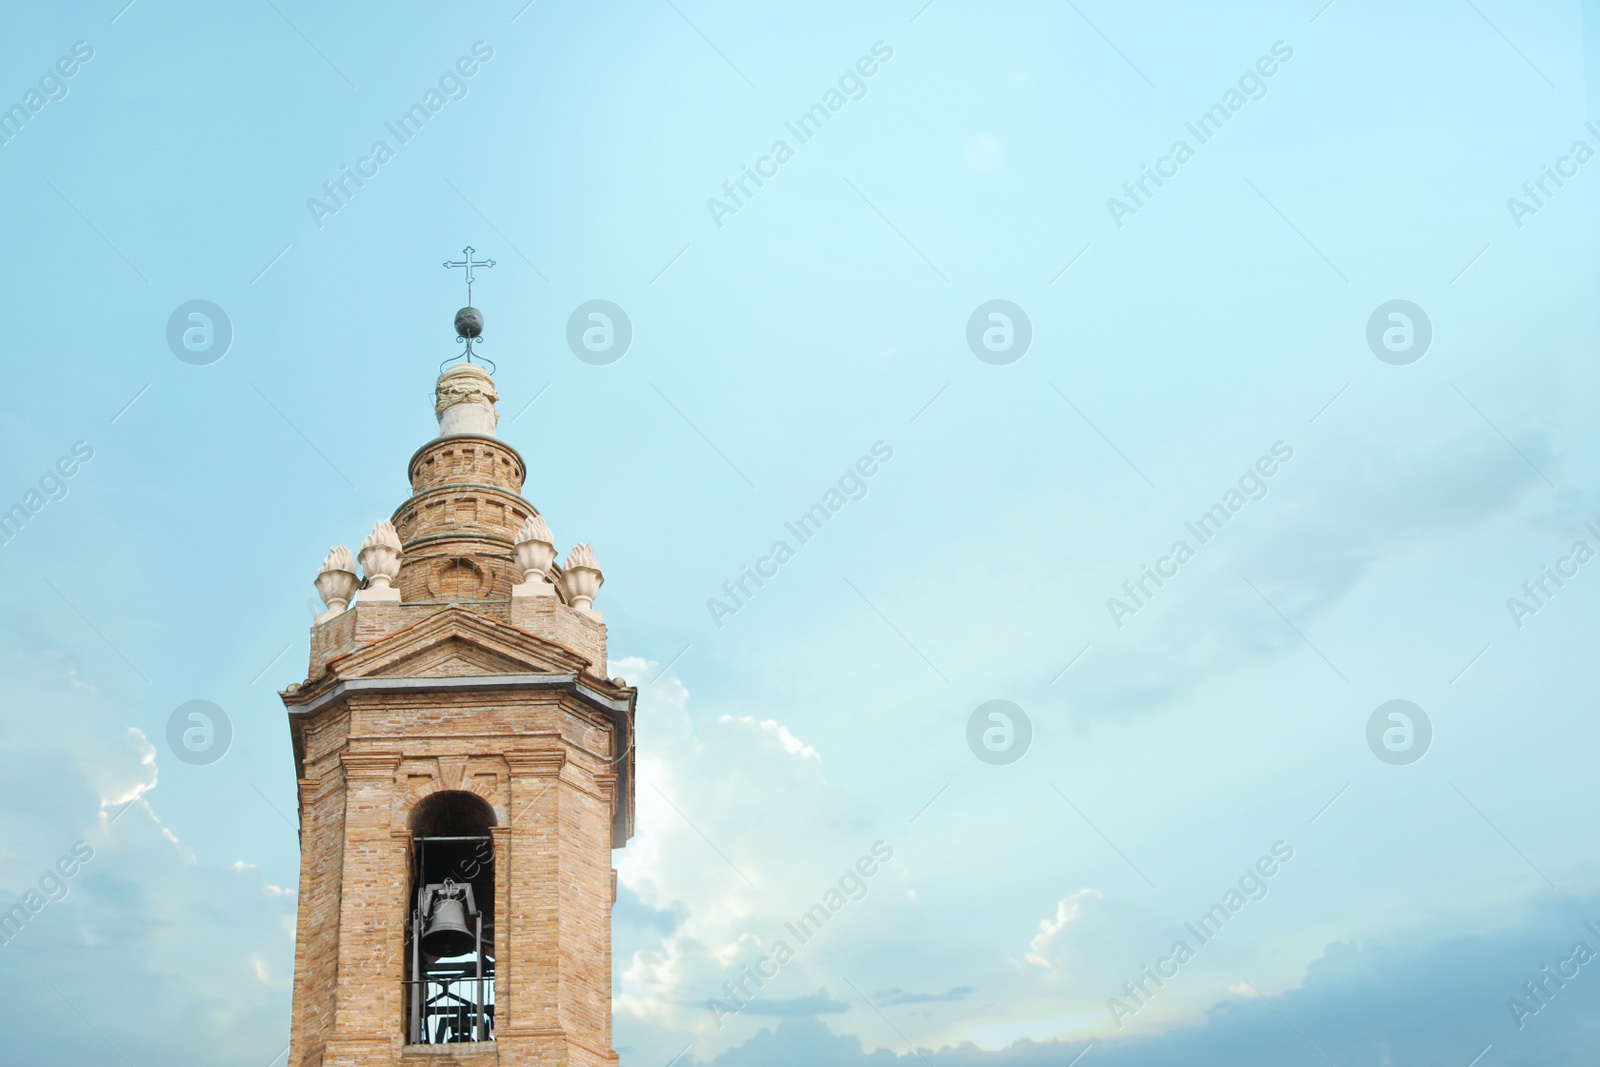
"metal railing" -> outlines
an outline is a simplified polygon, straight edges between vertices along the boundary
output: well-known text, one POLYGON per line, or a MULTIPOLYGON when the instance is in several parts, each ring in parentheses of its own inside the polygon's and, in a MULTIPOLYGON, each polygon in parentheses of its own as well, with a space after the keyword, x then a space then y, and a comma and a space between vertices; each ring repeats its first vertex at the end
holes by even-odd
POLYGON ((413 1005, 411 1044, 439 1044, 493 1040, 494 1004, 494 976, 490 974, 478 977, 475 962, 468 961, 458 964, 431 964, 422 979, 405 982, 408 997, 413 1005))

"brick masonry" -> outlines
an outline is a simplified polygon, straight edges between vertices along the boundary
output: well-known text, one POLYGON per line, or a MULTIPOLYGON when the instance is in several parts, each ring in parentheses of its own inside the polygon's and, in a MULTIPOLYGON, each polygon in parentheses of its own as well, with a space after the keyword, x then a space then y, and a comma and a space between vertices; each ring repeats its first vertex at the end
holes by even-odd
POLYGON ((633 823, 633 717, 637 691, 605 677, 605 626, 554 596, 510 598, 514 530, 535 510, 519 496, 525 469, 517 452, 493 437, 462 434, 436 438, 411 458, 413 496, 394 513, 403 548, 399 602, 362 602, 313 628, 308 680, 285 691, 299 784, 302 856, 289 1067, 365 1067, 391 1064, 600 1065, 618 1062, 611 1045, 610 915, 615 883, 610 851, 627 843, 633 823), (481 1044, 407 1046, 403 982, 413 812, 421 799, 449 789, 475 793, 494 809, 497 1039, 481 1044))

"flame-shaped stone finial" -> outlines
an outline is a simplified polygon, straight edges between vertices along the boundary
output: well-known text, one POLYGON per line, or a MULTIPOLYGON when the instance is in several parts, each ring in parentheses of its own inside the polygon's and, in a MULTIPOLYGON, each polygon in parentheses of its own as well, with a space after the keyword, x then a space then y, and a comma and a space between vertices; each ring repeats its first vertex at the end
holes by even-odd
POLYGON ((512 592, 513 597, 536 596, 554 596, 555 590, 548 575, 556 555, 552 534, 544 519, 536 513, 527 518, 517 532, 514 543, 514 563, 522 577, 522 582, 514 586, 512 592))
POLYGON ((401 543, 393 524, 387 520, 379 520, 363 543, 358 556, 366 581, 366 586, 357 596, 358 601, 399 601, 399 591, 392 585, 400 570, 401 543))
POLYGON ((341 545, 331 548, 320 569, 314 584, 328 611, 315 617, 319 623, 346 610, 359 583, 355 570, 355 561, 347 547, 341 545))
POLYGON ((603 576, 591 546, 586 543, 577 543, 570 549, 562 574, 563 586, 570 604, 576 609, 598 619, 599 613, 592 608, 594 598, 603 580, 603 576))

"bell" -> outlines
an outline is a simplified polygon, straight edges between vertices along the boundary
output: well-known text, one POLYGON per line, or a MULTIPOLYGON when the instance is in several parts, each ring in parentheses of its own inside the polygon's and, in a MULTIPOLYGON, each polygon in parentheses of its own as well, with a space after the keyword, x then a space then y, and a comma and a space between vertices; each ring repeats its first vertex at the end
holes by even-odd
POLYGON ((434 895, 432 908, 421 941, 423 951, 437 958, 455 957, 469 953, 474 949, 476 941, 472 928, 468 925, 465 905, 460 897, 441 892, 434 895))

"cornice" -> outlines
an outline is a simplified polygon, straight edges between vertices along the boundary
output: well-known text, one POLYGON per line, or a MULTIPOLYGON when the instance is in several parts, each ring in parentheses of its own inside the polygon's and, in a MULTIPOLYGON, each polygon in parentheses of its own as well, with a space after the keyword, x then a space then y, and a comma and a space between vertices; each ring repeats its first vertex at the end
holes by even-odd
POLYGON ((607 696, 587 684, 575 672, 550 672, 531 674, 439 677, 435 678, 352 678, 339 681, 325 691, 301 704, 295 702, 293 693, 282 696, 292 718, 306 718, 348 694, 382 692, 435 692, 478 689, 497 690, 514 689, 566 689, 602 711, 625 715, 632 709, 632 701, 607 696))

